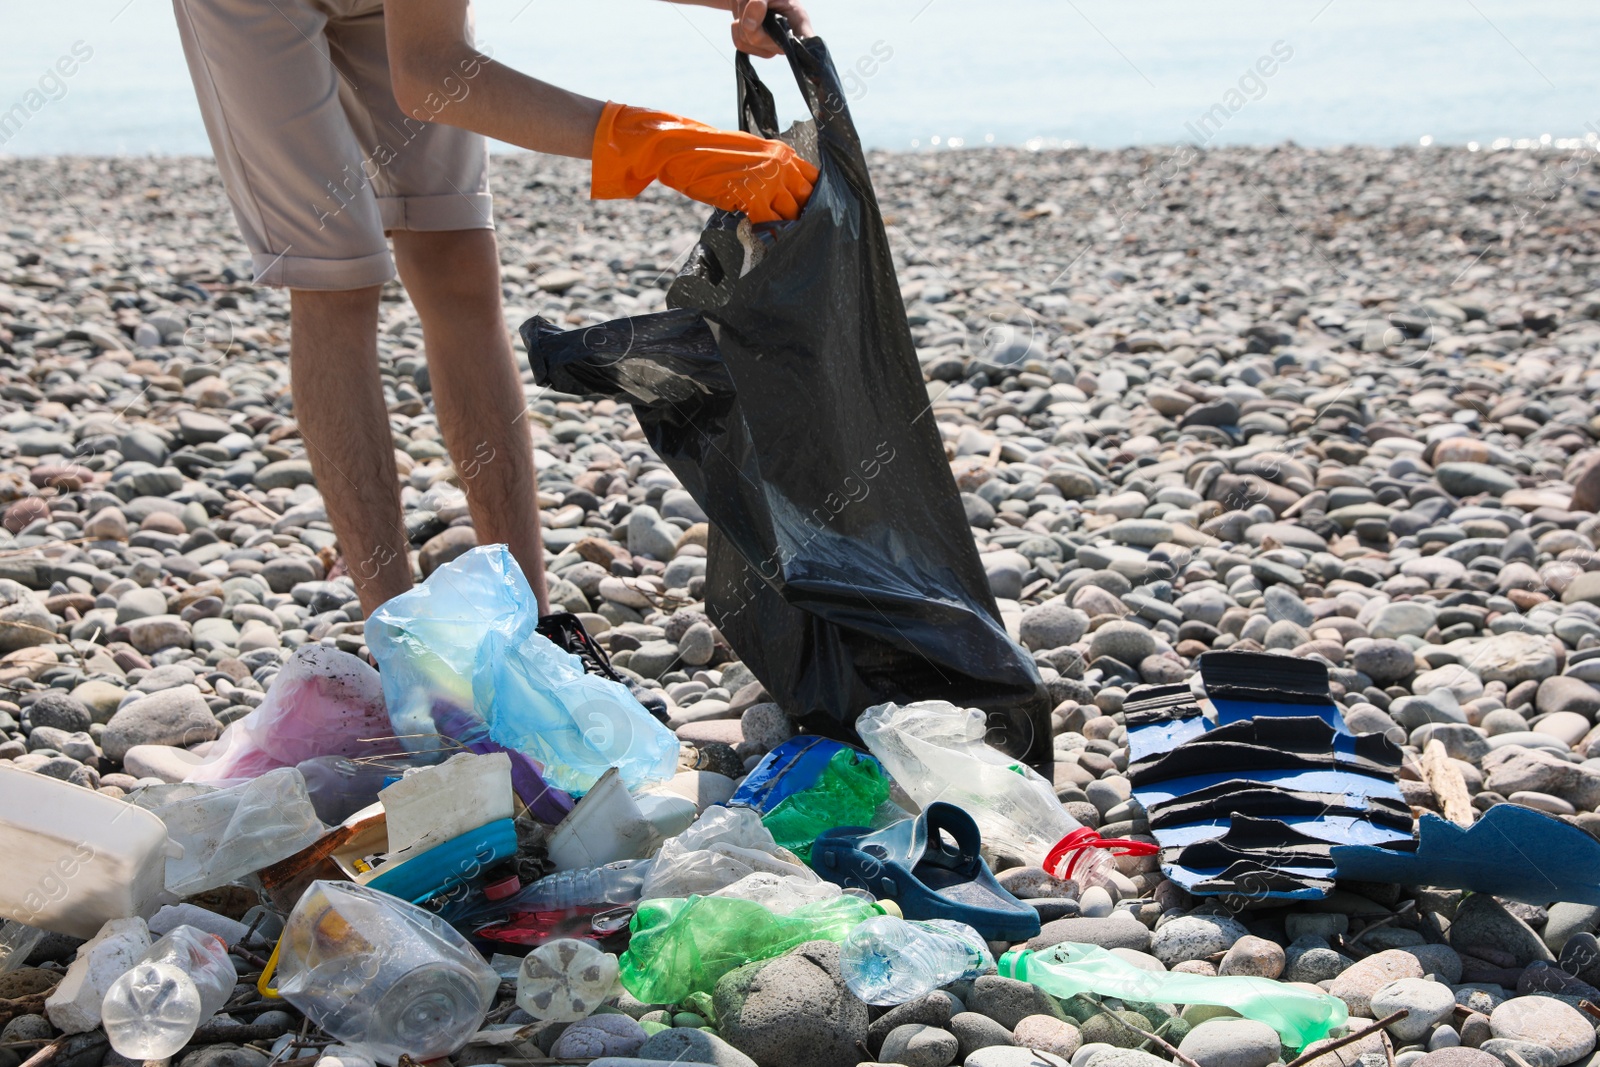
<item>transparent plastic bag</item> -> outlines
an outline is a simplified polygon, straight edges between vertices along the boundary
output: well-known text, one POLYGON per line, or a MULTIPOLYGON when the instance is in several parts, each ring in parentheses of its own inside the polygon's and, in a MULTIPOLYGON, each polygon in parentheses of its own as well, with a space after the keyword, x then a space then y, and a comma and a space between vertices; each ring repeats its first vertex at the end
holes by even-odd
POLYGON ((183 848, 182 856, 167 858, 166 889, 180 898, 222 886, 295 854, 320 839, 327 831, 311 804, 304 780, 294 767, 271 770, 243 784, 217 789, 196 783, 139 791, 134 802, 151 809, 166 824, 169 837, 183 848))
POLYGON ((985 845, 1012 853, 1036 865, 1042 865, 1054 845, 1082 826, 1063 809, 1050 782, 1024 764, 985 743, 987 721, 984 712, 934 700, 901 705, 887 703, 868 708, 856 722, 864 743, 913 801, 923 808, 936 801, 949 802, 967 811, 977 823, 985 845))
POLYGON ((459 1049, 480 1027, 498 989, 500 978, 464 938, 434 914, 377 891, 350 882, 314 881, 289 916, 281 941, 276 979, 278 993, 335 1038, 347 1044, 363 1046, 379 1063, 394 1064, 404 1054, 420 1062, 445 1056, 459 1049))
POLYGON ((581 661, 536 632, 539 611, 531 588, 504 544, 477 547, 436 570, 424 584, 387 602, 368 621, 364 633, 378 662, 394 733, 413 751, 437 750, 441 734, 474 752, 513 752, 513 777, 517 792, 543 822, 558 822, 571 805, 552 805, 546 785, 575 795, 588 791, 608 767, 616 766, 629 789, 670 778, 677 771, 678 738, 640 705, 623 685, 585 673, 581 661))
POLYGON ((318 756, 355 756, 371 753, 374 741, 393 733, 378 672, 354 655, 318 644, 307 644, 296 650, 275 678, 262 705, 228 726, 206 756, 188 775, 186 781, 223 785, 254 778, 270 770, 293 766, 318 756))
POLYGON ((793 854, 777 845, 756 811, 746 808, 730 808, 714 805, 684 832, 662 844, 642 891, 643 899, 711 894, 758 871, 811 883, 820 879, 793 854))
POLYGON ((796 877, 756 870, 733 883, 715 891, 711 896, 736 898, 758 903, 778 915, 789 915, 801 907, 833 899, 843 894, 841 888, 833 883, 820 880, 808 882, 796 877))

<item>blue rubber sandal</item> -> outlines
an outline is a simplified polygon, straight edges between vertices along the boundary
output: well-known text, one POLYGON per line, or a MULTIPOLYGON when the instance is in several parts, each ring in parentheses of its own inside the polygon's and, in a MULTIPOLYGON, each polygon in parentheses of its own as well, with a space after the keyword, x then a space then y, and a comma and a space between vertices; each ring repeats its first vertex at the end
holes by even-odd
POLYGON ((1039 914, 1000 886, 979 853, 981 832, 966 811, 946 802, 934 802, 920 815, 877 831, 862 827, 838 827, 822 833, 812 847, 811 864, 823 878, 847 888, 857 888, 896 902, 907 919, 943 919, 969 924, 987 940, 1023 941, 1040 933, 1039 914))

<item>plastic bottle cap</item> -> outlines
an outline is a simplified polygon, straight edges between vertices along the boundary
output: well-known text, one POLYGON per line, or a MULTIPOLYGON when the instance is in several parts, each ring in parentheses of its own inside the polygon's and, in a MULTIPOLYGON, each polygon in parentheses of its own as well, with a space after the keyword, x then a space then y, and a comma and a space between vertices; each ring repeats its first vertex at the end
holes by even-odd
POLYGON ((897 918, 903 918, 903 911, 895 901, 891 899, 881 899, 876 902, 876 906, 885 914, 897 918))
POLYGON ((504 879, 485 885, 483 891, 488 900, 495 901, 505 899, 517 893, 522 887, 520 881, 516 875, 512 875, 504 879))

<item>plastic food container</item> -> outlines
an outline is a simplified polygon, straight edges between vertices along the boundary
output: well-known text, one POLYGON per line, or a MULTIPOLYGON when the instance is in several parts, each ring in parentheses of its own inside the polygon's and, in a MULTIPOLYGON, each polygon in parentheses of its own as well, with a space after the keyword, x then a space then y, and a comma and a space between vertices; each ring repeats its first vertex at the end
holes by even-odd
POLYGON ((79 938, 93 937, 108 919, 151 916, 163 901, 168 835, 163 821, 152 813, 105 795, 46 776, 18 770, 0 769, 0 855, 4 859, 5 877, 0 879, 0 916, 39 928, 79 938))

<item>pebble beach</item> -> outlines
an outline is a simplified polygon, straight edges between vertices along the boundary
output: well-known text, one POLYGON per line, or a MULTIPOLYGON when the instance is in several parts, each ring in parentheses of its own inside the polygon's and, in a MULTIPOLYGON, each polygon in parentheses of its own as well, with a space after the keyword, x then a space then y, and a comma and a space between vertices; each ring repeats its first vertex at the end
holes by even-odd
MULTIPOLYGON (((1135 685, 1188 681, 1207 650, 1265 650, 1322 662, 1349 730, 1386 735, 1403 749, 1399 786, 1413 811, 1470 818, 1500 804, 1525 805, 1600 837, 1600 189, 1592 146, 1516 150, 1280 147, 872 154, 871 165, 929 398, 1000 612, 1051 690, 1055 789, 1070 814, 1108 837, 1151 838, 1130 786, 1123 702, 1135 685)), ((290 652, 311 642, 365 655, 362 614, 321 501, 289 399, 287 293, 257 287, 210 159, 65 157, 8 159, 0 189, 0 762, 118 797, 182 777, 206 744, 259 704, 290 652)), ((1403 1009, 1386 1028, 1304 1062, 1321 1067, 1546 1067, 1595 1062, 1595 1019, 1578 1005, 1600 1001, 1600 906, 1552 900, 1547 907, 1428 887, 1344 882, 1317 903, 1192 897, 1162 875, 1154 857, 1124 858, 1114 886, 1085 889, 996 854, 997 877, 1047 921, 1028 947, 1094 943, 1148 968, 1306 984, 1346 1003, 1352 1032, 1403 1009)), ((839 982, 837 953, 813 945, 769 962, 773 980, 716 993, 718 1025, 621 995, 612 1014, 531 1030, 516 1047, 468 1045, 455 1066, 613 1056, 746 1067, 824 1067, 868 1061, 919 1067, 1128 1067, 1179 1060, 1203 1067, 1263 1067, 1296 1059, 1272 1028, 1215 1008, 1052 997, 1022 982, 987 975, 888 1010, 868 1009, 839 982)), ((649 449, 629 408, 543 390, 523 365, 553 603, 578 613, 617 666, 662 693, 696 797, 718 799, 794 728, 705 614, 706 517, 649 449)), ((633 202, 589 203, 583 164, 518 154, 491 160, 509 330, 534 314, 574 328, 664 308, 666 289, 697 237, 706 209, 657 188, 633 202)), ((388 285, 378 345, 418 579, 477 544, 464 501, 478 457, 452 465, 433 415, 420 324, 402 287, 388 285)), ((58 979, 78 942, 53 934, 0 983, 0 1067, 13 1067, 60 1032, 29 998, 58 979)), ((233 1014, 246 1028, 185 1052, 178 1067, 267 1067, 271 1043, 303 1022, 279 1000, 233 1014)), ((128 1067, 92 1029, 60 1047, 52 1067, 128 1067)))

